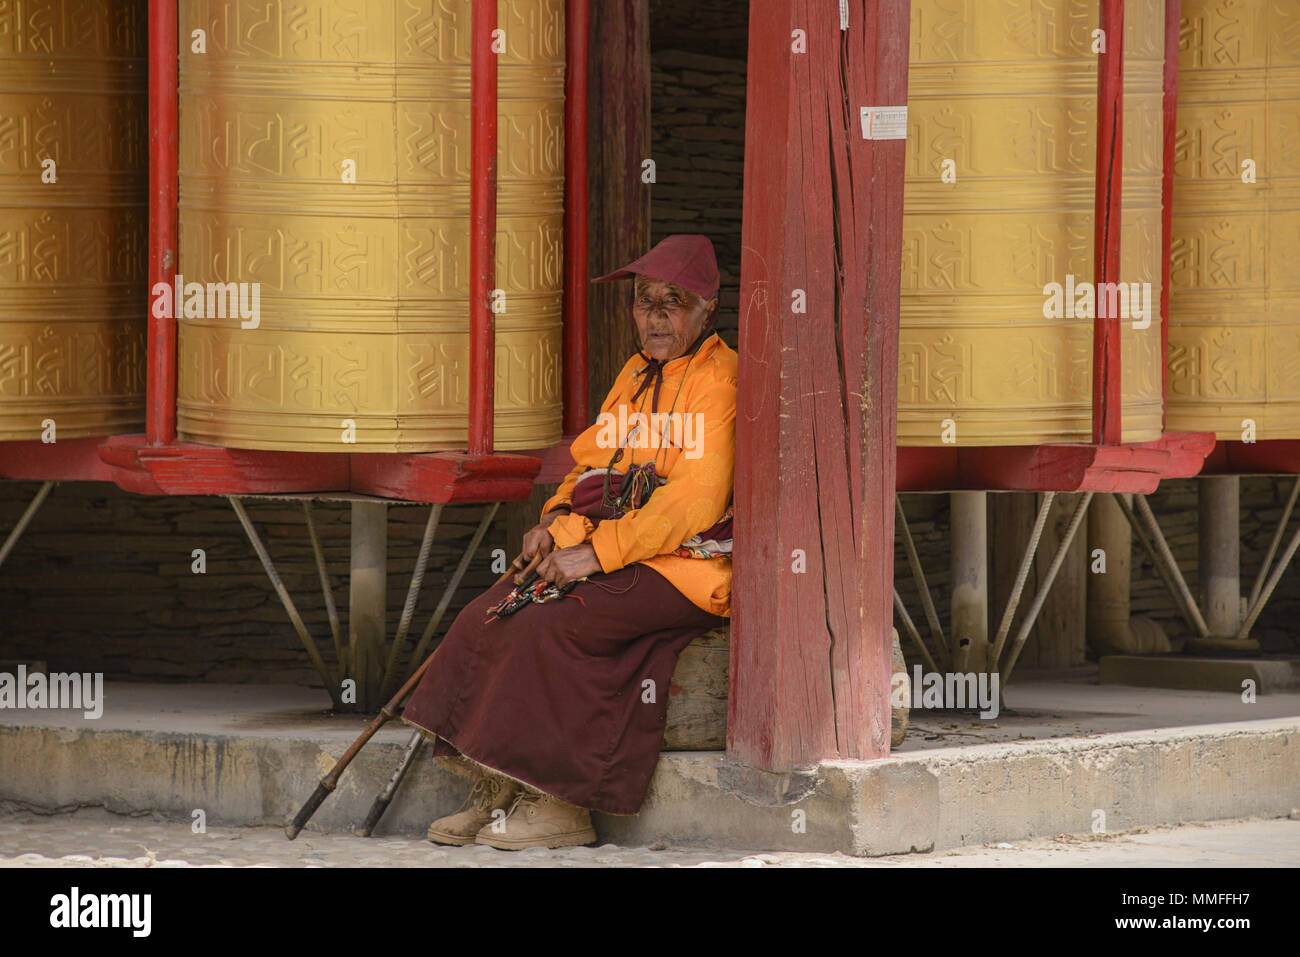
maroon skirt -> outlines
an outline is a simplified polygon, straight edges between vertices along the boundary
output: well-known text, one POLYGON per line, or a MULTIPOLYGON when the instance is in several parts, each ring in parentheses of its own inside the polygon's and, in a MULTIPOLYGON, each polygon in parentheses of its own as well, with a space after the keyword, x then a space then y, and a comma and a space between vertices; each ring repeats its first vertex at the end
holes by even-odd
POLYGON ((612 814, 636 814, 642 803, 663 743, 670 683, 680 653, 691 640, 728 621, 698 608, 648 565, 634 565, 578 583, 568 596, 544 605, 527 604, 512 616, 485 623, 489 610, 514 587, 509 579, 483 593, 457 616, 401 717, 437 737, 434 755, 461 755, 577 806, 612 814))

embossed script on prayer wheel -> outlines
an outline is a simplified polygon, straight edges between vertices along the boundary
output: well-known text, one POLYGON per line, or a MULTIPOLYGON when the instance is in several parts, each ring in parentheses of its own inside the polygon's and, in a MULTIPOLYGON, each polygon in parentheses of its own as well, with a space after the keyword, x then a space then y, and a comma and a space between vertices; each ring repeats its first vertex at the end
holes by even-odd
POLYGON ((1091 441, 1092 320, 1102 293, 1109 315, 1121 314, 1123 441, 1147 441, 1159 437, 1161 412, 1160 267, 1164 2, 1155 0, 1125 3, 1121 289, 1096 290, 1093 273, 1094 180, 1096 164, 1098 4, 1093 0, 912 1, 898 395, 899 446, 986 446, 1091 441))
MULTIPOLYGON (((466 447, 469 384, 470 0, 180 0, 180 270, 185 286, 178 306, 178 431, 184 439, 234 447, 312 451, 429 451, 466 447), (208 283, 235 283, 209 295, 208 283)), ((500 7, 496 288, 495 446, 518 449, 555 444, 561 435, 564 0, 513 0, 500 7)))
POLYGON ((1213 431, 1222 440, 1300 439, 1300 4, 1288 2, 1235 3, 1183 0, 1174 186, 1168 386, 1168 427, 1213 431))
POLYGON ((0 440, 64 439, 142 430, 144 419, 147 195, 146 0, 107 4, 88 0, 29 0, 0 4, 0 440))

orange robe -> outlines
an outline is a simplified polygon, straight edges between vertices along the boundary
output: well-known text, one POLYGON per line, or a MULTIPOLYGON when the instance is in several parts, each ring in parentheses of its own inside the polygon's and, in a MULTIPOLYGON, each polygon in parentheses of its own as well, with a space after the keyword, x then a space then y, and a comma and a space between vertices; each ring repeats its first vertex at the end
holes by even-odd
POLYGON ((655 443, 654 429, 643 427, 612 468, 625 474, 629 466, 655 460, 657 476, 666 480, 642 507, 595 526, 589 518, 573 513, 558 516, 549 527, 557 547, 564 548, 590 541, 605 573, 639 562, 657 571, 698 608, 729 618, 732 565, 730 556, 701 559, 670 554, 690 538, 721 520, 733 497, 738 356, 715 332, 694 353, 665 363, 658 404, 652 409, 653 384, 632 404, 647 363, 637 354, 625 364, 605 400, 596 423, 574 439, 570 450, 576 465, 543 508, 542 515, 559 505, 570 505, 573 488, 585 470, 606 467, 626 436, 619 428, 619 422, 636 422, 634 412, 674 413, 655 443))

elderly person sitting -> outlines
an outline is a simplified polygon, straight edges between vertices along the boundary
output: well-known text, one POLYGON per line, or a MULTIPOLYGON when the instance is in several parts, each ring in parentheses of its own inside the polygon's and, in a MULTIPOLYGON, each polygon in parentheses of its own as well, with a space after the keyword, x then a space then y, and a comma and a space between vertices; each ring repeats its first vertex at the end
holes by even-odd
POLYGON ((730 612, 730 510, 733 482, 737 355, 712 331, 719 277, 712 245, 703 235, 672 235, 634 262, 594 281, 636 277, 631 314, 641 348, 620 371, 597 420, 570 446, 575 466, 543 509, 540 522, 525 536, 522 556, 539 576, 529 589, 504 580, 468 605, 452 624, 402 717, 434 741, 435 761, 474 783, 462 811, 432 822, 428 838, 444 844, 480 843, 503 849, 581 845, 597 839, 588 810, 634 815, 642 804, 662 746, 670 682, 679 654, 691 640, 725 622, 730 612))

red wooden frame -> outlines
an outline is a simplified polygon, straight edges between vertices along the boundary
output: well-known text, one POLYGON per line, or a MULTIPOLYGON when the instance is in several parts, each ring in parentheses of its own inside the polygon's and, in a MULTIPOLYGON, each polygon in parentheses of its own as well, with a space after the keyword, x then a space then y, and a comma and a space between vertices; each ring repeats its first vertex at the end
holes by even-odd
POLYGON ((1166 424, 1168 385, 1168 351, 1171 287, 1172 211, 1173 207, 1177 98, 1179 67, 1178 63, 1181 10, 1181 0, 1166 0, 1162 111, 1163 129, 1161 296, 1160 301, 1162 432, 1166 424))
POLYGON ((1103 316, 1102 284, 1119 280, 1122 210, 1123 96, 1123 53, 1124 11, 1123 0, 1100 0, 1100 25, 1104 45, 1098 61, 1098 99, 1096 177, 1094 204, 1094 280, 1098 285, 1093 337, 1092 441, 1113 446, 1122 442, 1121 338, 1118 316, 1103 316))
POLYGON ((564 368, 563 433, 574 437, 588 427, 587 315, 588 311, 588 194, 587 93, 589 0, 566 0, 565 144, 565 265, 563 362, 564 368))
POLYGON ((472 132, 471 149, 470 217, 471 225, 469 313, 470 368, 469 372, 468 445, 471 454, 486 455, 492 453, 494 416, 495 332, 492 307, 489 301, 495 275, 496 198, 497 184, 497 59, 492 47, 497 26, 497 0, 472 0, 471 99, 472 132))
MULTIPOLYGON (((266 490, 274 480, 287 490, 343 490, 353 478, 347 453, 262 452, 176 443, 176 320, 156 317, 148 313, 146 435, 63 441, 51 446, 32 441, 0 443, 0 478, 111 480, 136 490, 165 495, 162 488, 186 488, 188 493, 266 490), (176 483, 170 476, 173 463, 188 461, 196 481, 176 483), (141 455, 143 445, 170 447, 170 453, 141 455), (159 486, 153 471, 167 471, 159 486)), ((1034 448, 898 449, 899 490, 975 488, 1079 488, 1148 490, 1155 479, 1195 474, 1194 455, 1205 445, 1204 433, 1191 433, 1129 446, 1129 454, 1112 454, 1084 445, 1051 445, 1034 448)), ((588 0, 566 0, 566 157, 564 360, 564 444, 508 458, 540 460, 538 481, 556 481, 568 469, 567 440, 587 426, 586 346, 587 250, 586 112, 588 0)), ((175 6, 167 0, 149 0, 150 214, 148 284, 172 283, 177 266, 177 20, 175 6)), ((1111 155, 1107 136, 1119 134, 1122 117, 1122 3, 1104 0, 1100 5, 1109 52, 1099 63, 1098 185, 1120 163, 1122 142, 1111 155)), ((1173 187, 1173 142, 1176 118, 1178 25, 1182 0, 1166 0, 1161 329, 1162 351, 1167 351, 1170 243, 1173 187)), ((1119 377, 1117 328, 1098 321, 1099 335, 1094 342, 1094 433, 1099 445, 1118 442, 1119 377)), ((1206 472, 1300 472, 1300 446, 1292 442, 1262 442, 1251 446, 1221 442, 1205 464, 1206 472)), ((1105 231, 1104 222, 1118 223, 1120 192, 1098 189, 1098 281, 1107 281, 1118 264, 1118 230, 1105 231)), ((486 347, 471 349, 478 365, 471 378, 491 390, 491 313, 484 294, 471 334, 486 347)), ((496 69, 489 42, 496 12, 489 2, 474 32, 480 79, 496 69)), ((495 191, 486 191, 475 202, 484 203, 475 245, 490 275, 472 269, 482 290, 489 289, 492 260, 481 244, 495 235, 486 225, 495 191)), ((491 395, 472 387, 471 401, 479 426, 477 445, 491 447, 491 395)), ((419 456, 393 455, 395 477, 374 484, 396 490, 424 471, 408 467, 419 456)), ((448 474, 468 476, 461 453, 427 453, 459 463, 448 474)), ((489 78, 474 106, 481 112, 496 90, 489 78)), ((357 453, 365 458, 364 474, 375 476, 375 453, 357 453)), ((481 148, 477 156, 495 171, 495 151, 481 148)), ((496 124, 479 122, 474 131, 492 136, 496 124)), ((412 495, 462 493, 421 489, 416 482, 412 495)))
MULTIPOLYGON (((156 283, 171 286, 177 269, 178 127, 178 12, 174 0, 149 0, 148 27, 149 203, 149 231, 148 276, 150 303, 156 283)), ((151 445, 164 445, 176 441, 176 322, 174 317, 157 317, 149 308, 147 331, 146 433, 151 445)), ((174 314, 180 303, 173 303, 174 314)))

